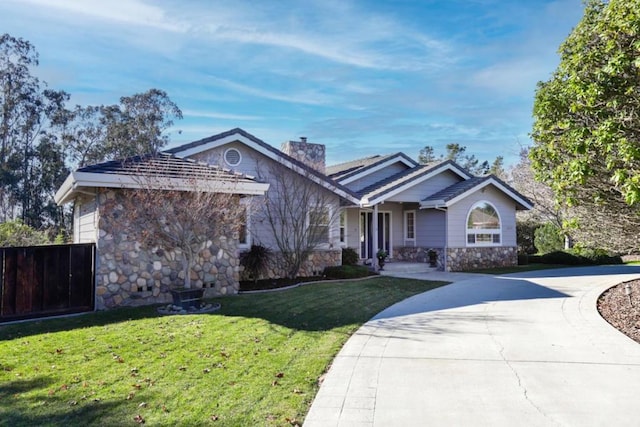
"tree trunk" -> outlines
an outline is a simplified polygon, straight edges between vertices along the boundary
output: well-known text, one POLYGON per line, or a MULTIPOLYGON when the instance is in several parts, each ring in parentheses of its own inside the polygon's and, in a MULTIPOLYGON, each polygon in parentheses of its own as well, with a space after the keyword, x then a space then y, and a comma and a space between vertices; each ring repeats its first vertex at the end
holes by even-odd
POLYGON ((187 255, 186 250, 183 254, 182 264, 184 275, 184 288, 186 289, 190 289, 191 287, 191 279, 190 274, 191 268, 191 256, 187 255))

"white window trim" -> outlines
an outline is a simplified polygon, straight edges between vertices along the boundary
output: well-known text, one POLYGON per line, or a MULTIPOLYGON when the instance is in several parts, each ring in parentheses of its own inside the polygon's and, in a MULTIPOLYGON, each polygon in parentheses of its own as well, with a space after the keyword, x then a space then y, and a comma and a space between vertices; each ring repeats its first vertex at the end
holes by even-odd
POLYGON ((466 247, 501 247, 503 242, 502 227, 503 223, 499 211, 494 204, 486 200, 482 200, 473 204, 469 210, 464 224, 466 247), (500 227, 496 229, 469 229, 468 227, 469 217, 475 208, 485 204, 490 205, 495 211, 498 217, 500 227), (500 236, 500 243, 493 243, 493 236, 491 242, 468 243, 469 235, 473 233, 475 235, 483 234, 498 235, 500 236))
POLYGON ((347 209, 342 209, 338 217, 338 240, 340 247, 347 247, 347 234, 348 226, 347 228, 348 220, 347 209), (344 240, 341 240, 341 234, 345 235, 344 236, 344 240), (344 220, 342 225, 341 223, 342 217, 344 220), (342 229, 344 231, 342 234, 342 229))
MULTIPOLYGON (((321 242, 316 245, 315 248, 320 250, 323 249, 330 249, 333 245, 333 237, 334 239, 333 225, 335 222, 332 223, 334 208, 331 206, 319 206, 311 209, 314 210, 319 210, 326 209, 328 217, 327 230, 327 242, 321 242)), ((310 215, 310 210, 306 214, 306 226, 311 228, 310 215)))
POLYGON ((238 250, 247 250, 251 248, 252 242, 250 228, 251 230, 251 212, 250 208, 251 204, 251 198, 244 198, 240 200, 240 204, 245 206, 245 211, 246 225, 245 223, 246 242, 241 244, 238 240, 238 250))
POLYGON ((404 240, 407 241, 411 242, 415 242, 416 238, 416 211, 414 210, 407 210, 409 211, 404 211, 404 240), (408 224, 409 226, 408 219, 408 214, 411 214, 409 213, 413 214, 413 237, 408 237, 408 224))

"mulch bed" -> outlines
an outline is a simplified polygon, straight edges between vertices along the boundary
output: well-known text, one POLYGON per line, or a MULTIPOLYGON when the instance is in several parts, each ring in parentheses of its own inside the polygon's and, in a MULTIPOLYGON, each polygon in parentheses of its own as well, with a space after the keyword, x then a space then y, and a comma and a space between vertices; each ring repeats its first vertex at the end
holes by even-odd
POLYGON ((604 292, 600 297, 597 304, 600 315, 613 326, 640 344, 640 280, 635 280, 617 285, 604 292), (630 285, 631 292, 630 297, 625 293, 625 287, 626 283, 630 285))

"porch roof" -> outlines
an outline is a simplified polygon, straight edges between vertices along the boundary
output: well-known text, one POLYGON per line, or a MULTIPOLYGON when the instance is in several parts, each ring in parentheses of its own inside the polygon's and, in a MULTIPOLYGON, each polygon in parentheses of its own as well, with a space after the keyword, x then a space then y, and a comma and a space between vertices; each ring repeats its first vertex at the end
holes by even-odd
POLYGON ((352 204, 358 204, 359 200, 358 196, 348 188, 324 174, 312 168, 300 161, 273 147, 260 139, 240 128, 235 128, 228 131, 176 147, 166 150, 166 153, 188 157, 231 142, 239 142, 280 163, 286 167, 310 180, 332 192, 352 204))
MULTIPOLYGON (((469 180, 472 176, 453 161, 449 160, 442 162, 424 165, 420 165, 392 176, 363 189, 359 192, 362 198, 362 206, 371 206, 383 202, 389 198, 418 184, 438 174, 448 170, 453 172, 465 180, 469 180)), ((420 200, 412 200, 417 202, 420 200)))
POLYGON ((409 168, 414 168, 419 164, 401 152, 384 155, 376 155, 347 162, 334 165, 327 167, 326 172, 327 176, 337 181, 345 184, 360 177, 393 163, 400 162, 404 164, 409 168))
POLYGON ((66 203, 74 198, 77 194, 92 188, 142 188, 147 186, 160 190, 192 191, 196 188, 203 191, 252 195, 264 195, 269 187, 268 183, 259 182, 253 177, 208 164, 178 157, 168 153, 159 153, 132 157, 122 160, 109 161, 84 167, 70 173, 53 198, 59 206, 66 203))

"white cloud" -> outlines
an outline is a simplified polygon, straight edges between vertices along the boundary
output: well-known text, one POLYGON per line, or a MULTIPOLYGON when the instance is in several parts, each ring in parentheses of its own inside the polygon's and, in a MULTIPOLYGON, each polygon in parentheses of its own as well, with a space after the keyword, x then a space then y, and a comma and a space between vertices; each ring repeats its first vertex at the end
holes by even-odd
POLYGON ((325 105, 330 104, 336 101, 335 97, 325 94, 313 89, 309 89, 295 92, 291 90, 284 94, 234 82, 230 80, 220 78, 213 76, 208 77, 212 83, 221 87, 237 92, 257 97, 290 103, 313 105, 325 105))
POLYGON ((186 26, 170 20, 167 16, 163 9, 145 3, 139 0, 123 0, 113 1, 91 0, 21 0, 21 4, 28 3, 40 7, 47 7, 58 9, 61 14, 78 14, 102 21, 107 21, 130 25, 150 27, 175 32, 182 32, 186 30, 186 26))
POLYGON ((188 109, 182 111, 184 116, 206 118, 220 119, 227 120, 234 120, 247 121, 260 120, 264 117, 253 115, 249 115, 233 114, 214 112, 208 110, 206 111, 200 111, 188 109))

